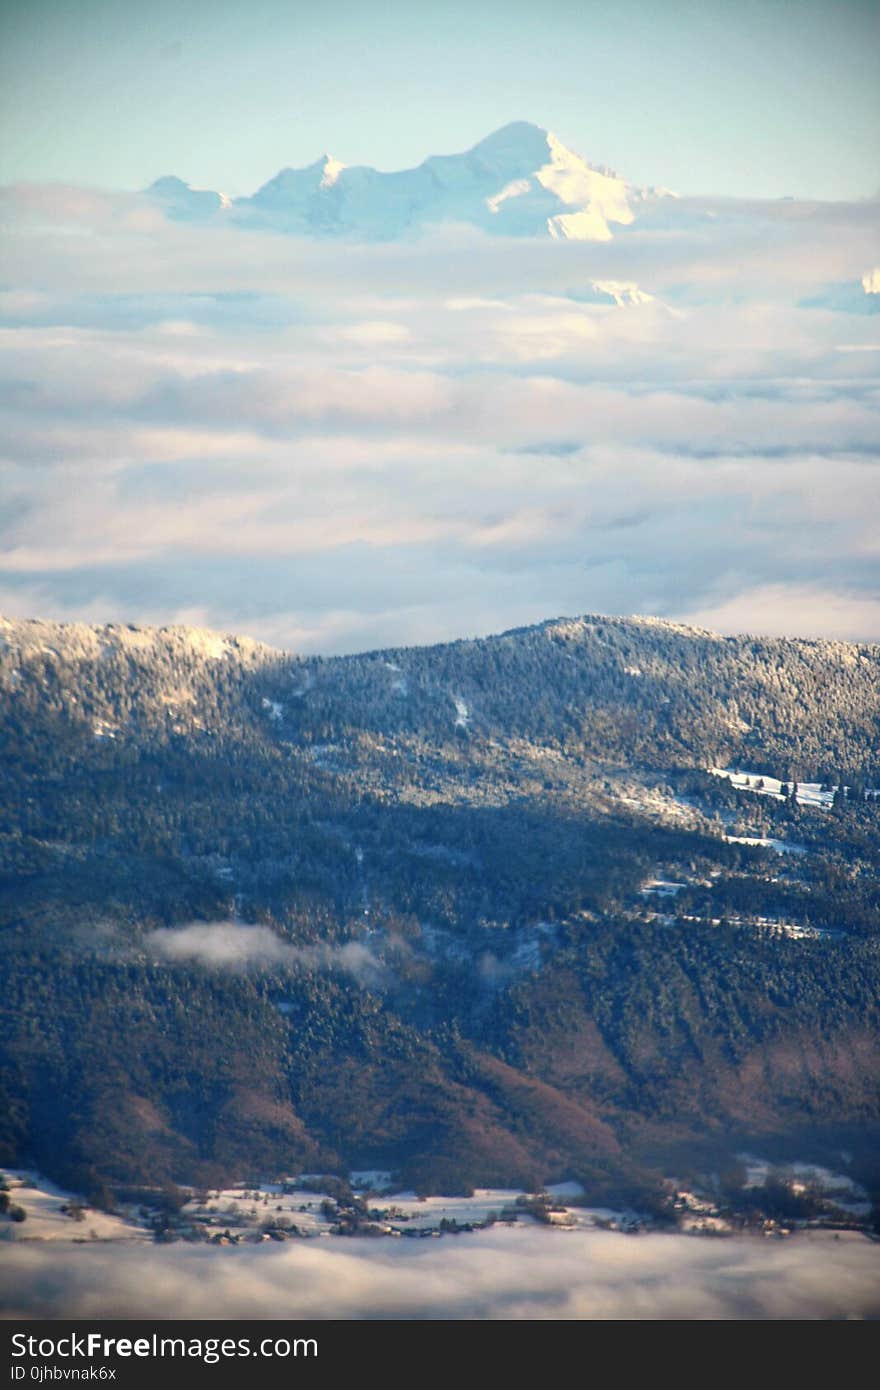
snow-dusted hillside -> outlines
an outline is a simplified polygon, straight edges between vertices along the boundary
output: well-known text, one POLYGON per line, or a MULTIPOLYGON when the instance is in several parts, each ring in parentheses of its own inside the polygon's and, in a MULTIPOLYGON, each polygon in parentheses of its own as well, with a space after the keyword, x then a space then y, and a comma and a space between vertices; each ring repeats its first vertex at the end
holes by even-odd
POLYGON ((221 195, 194 189, 171 175, 159 180, 147 191, 173 218, 185 220, 223 217, 245 225, 310 236, 345 235, 385 241, 438 222, 468 223, 501 235, 538 236, 584 241, 608 241, 614 228, 632 224, 644 203, 669 196, 665 191, 637 189, 607 169, 592 166, 546 129, 527 122, 514 122, 493 133, 465 153, 430 157, 414 169, 385 173, 367 166, 349 167, 327 155, 303 169, 285 168, 251 196, 230 202, 221 195))

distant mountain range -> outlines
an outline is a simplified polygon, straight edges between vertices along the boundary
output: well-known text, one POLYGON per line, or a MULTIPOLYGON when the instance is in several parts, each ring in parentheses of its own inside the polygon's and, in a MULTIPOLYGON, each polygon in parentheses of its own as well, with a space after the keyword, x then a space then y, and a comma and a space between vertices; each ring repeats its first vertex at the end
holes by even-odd
POLYGON ((617 229, 633 224, 646 208, 674 196, 666 190, 637 188, 607 169, 593 166, 541 126, 516 121, 491 134, 465 153, 430 157, 414 169, 386 173, 367 166, 348 167, 327 155, 303 169, 285 168, 250 197, 231 199, 217 192, 193 188, 175 176, 160 177, 146 192, 173 218, 187 221, 223 218, 232 223, 309 236, 350 236, 372 240, 391 240, 436 223, 463 223, 505 236, 548 236, 562 240, 607 241, 617 229))
POLYGON ((470 641, 331 659, 297 658, 246 640, 195 630, 0 622, 0 933, 5 961, 0 1027, 0 1163, 30 1163, 79 1191, 381 1166, 425 1191, 579 1178, 593 1198, 646 1202, 669 1171, 718 1170, 753 1141, 785 1158, 854 1153, 862 1181, 878 1188, 880 969, 880 648, 853 644, 721 637, 668 623, 587 616, 470 641))
MULTIPOLYGON (((655 232, 697 232, 716 236, 742 222, 742 206, 734 200, 682 199, 663 187, 636 187, 605 167, 593 165, 541 126, 520 120, 504 126, 463 153, 429 157, 415 168, 385 173, 369 166, 347 166, 328 154, 304 168, 284 168, 252 195, 232 198, 218 191, 196 188, 173 174, 158 178, 143 194, 172 221, 266 231, 302 237, 367 242, 392 242, 450 225, 474 227, 489 235, 604 243, 634 228, 655 232)), ((802 307, 873 315, 880 306, 880 268, 844 283, 826 285, 821 292, 801 301, 802 307)), ((574 297, 593 303, 627 307, 652 299, 631 280, 596 281, 574 297)), ((785 199, 764 205, 775 213, 795 200, 785 199)))

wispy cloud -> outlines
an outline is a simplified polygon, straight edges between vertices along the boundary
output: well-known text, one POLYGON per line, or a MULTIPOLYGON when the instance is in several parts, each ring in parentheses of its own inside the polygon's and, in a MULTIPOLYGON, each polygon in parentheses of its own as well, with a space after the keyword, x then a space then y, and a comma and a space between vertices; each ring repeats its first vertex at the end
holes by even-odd
POLYGON ((175 928, 160 928, 149 933, 143 941, 146 951, 166 960, 199 964, 210 969, 240 971, 298 967, 309 971, 338 970, 365 984, 378 984, 385 976, 385 966, 364 944, 352 941, 338 945, 320 943, 313 946, 295 946, 285 941, 267 926, 230 922, 195 923, 175 928))

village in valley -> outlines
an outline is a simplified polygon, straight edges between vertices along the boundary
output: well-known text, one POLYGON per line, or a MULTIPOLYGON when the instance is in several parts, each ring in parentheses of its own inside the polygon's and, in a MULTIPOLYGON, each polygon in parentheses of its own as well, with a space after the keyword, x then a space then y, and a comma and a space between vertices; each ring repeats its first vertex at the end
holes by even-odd
POLYGON ((714 1238, 746 1233, 779 1240, 809 1229, 873 1236, 872 1207, 865 1190, 853 1178, 815 1164, 797 1163, 777 1167, 760 1158, 740 1154, 728 1173, 685 1186, 670 1181, 663 1206, 651 1212, 589 1204, 582 1185, 574 1181, 554 1184, 537 1193, 481 1187, 464 1196, 426 1196, 393 1189, 392 1174, 374 1169, 352 1173, 345 1179, 330 1175, 305 1175, 276 1182, 251 1181, 224 1188, 201 1190, 172 1186, 124 1194, 110 1211, 91 1206, 33 1171, 17 1170, 0 1172, 0 1240, 20 1241, 202 1243, 230 1246, 337 1237, 431 1239, 483 1230, 497 1225, 536 1224, 563 1232, 604 1230, 629 1235, 661 1231, 714 1238))

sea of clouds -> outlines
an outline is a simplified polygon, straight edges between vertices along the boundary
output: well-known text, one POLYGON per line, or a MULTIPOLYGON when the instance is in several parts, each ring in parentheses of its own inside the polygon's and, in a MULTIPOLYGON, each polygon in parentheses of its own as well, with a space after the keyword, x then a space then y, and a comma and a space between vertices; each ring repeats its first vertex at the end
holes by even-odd
POLYGON ((49 1249, 36 1243, 8 1245, 0 1267, 0 1309, 10 1317, 287 1318, 641 1318, 872 1318, 880 1315, 880 1256, 877 1245, 862 1237, 800 1236, 780 1243, 754 1238, 707 1239, 670 1235, 625 1236, 607 1232, 568 1232, 507 1228, 430 1242, 335 1239, 232 1248, 106 1244, 49 1249))
POLYGON ((635 228, 604 245, 494 239, 464 228, 444 228, 401 244, 357 246, 168 221, 144 199, 62 187, 0 189, 4 274, 0 295, 0 610, 13 616, 191 623, 245 632, 299 651, 340 651, 477 634, 565 613, 652 613, 721 628, 879 639, 880 316, 827 307, 859 299, 861 278, 880 258, 880 204, 705 203, 677 211, 678 222, 635 228), (635 281, 653 300, 624 307, 583 302, 594 280, 635 281))

